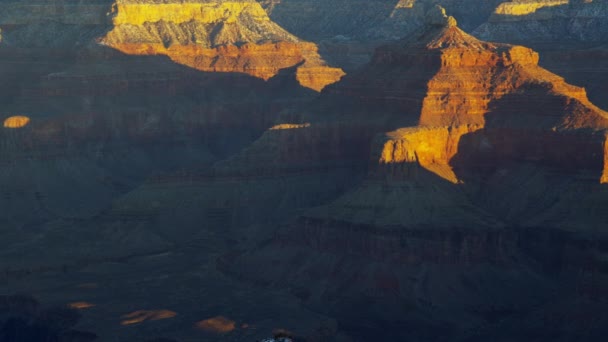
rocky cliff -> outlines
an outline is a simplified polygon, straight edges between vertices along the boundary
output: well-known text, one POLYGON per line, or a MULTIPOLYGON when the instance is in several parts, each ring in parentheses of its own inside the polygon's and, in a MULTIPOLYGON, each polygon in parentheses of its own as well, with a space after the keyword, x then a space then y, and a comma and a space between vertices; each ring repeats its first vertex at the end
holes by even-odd
POLYGON ((338 81, 344 74, 341 70, 328 67, 320 57, 314 44, 302 42, 270 20, 258 2, 252 1, 203 1, 152 3, 137 1, 118 1, 113 8, 113 28, 100 42, 127 54, 142 55, 166 55, 176 62, 202 71, 223 72, 241 72, 266 80, 278 74, 280 70, 297 66, 297 79, 303 86, 319 91, 327 85, 338 81))
MULTIPOLYGON (((220 260, 220 267, 230 273, 273 286, 287 287, 311 306, 339 314, 348 329, 369 338, 388 328, 394 336, 410 340, 453 340, 454 336, 469 337, 476 328, 498 329, 491 320, 510 318, 516 313, 550 309, 554 297, 547 292, 552 287, 564 298, 578 298, 582 294, 573 289, 582 280, 569 262, 560 265, 535 236, 539 234, 568 245, 567 249, 594 238, 603 239, 608 216, 599 209, 608 196, 603 181, 608 114, 588 102, 584 90, 567 84, 563 79, 539 67, 537 54, 528 48, 480 41, 457 28, 456 21, 439 8, 427 13, 425 30, 395 44, 379 49, 371 63, 358 73, 347 76, 340 84, 328 88, 322 96, 356 104, 351 111, 311 115, 309 130, 327 131, 334 125, 337 139, 324 150, 348 152, 351 146, 368 145, 369 155, 352 154, 352 159, 369 161, 365 180, 330 203, 303 212, 297 219, 280 226, 265 242, 220 260), (383 324, 360 327, 357 311, 382 318, 383 324), (354 109, 366 105, 377 108, 373 115, 354 109), (356 122, 365 122, 366 132, 355 131, 356 122), (270 263, 274 267, 262 269, 255 266, 270 263), (550 266, 551 271, 537 267, 539 263, 550 266)), ((298 145, 301 141, 293 133, 278 150, 260 141, 258 148, 274 156, 275 165, 305 156, 298 145), (277 151, 294 151, 286 156, 277 151)), ((589 245, 589 251, 570 253, 574 264, 601 251, 589 245)), ((600 267, 594 267, 594 286, 601 286, 607 277, 600 267)), ((330 167, 337 159, 332 152, 313 159, 330 167)), ((318 144, 314 138, 305 141, 309 150, 318 144)))

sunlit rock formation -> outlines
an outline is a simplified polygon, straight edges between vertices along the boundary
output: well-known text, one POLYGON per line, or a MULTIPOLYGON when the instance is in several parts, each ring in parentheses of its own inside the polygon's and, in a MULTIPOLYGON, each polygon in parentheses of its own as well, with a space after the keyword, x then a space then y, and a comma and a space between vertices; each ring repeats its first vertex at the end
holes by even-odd
MULTIPOLYGON (((267 241, 221 259, 219 264, 226 272, 274 286, 287 287, 313 307, 337 313, 348 327, 363 337, 366 330, 355 325, 362 319, 357 312, 382 318, 377 330, 391 329, 403 339, 438 340, 468 335, 471 330, 486 325, 489 316, 509 317, 511 312, 528 312, 540 308, 550 313, 554 298, 546 291, 554 286, 566 298, 577 298, 582 294, 572 289, 584 279, 576 271, 576 265, 589 257, 599 263, 603 251, 590 240, 606 237, 607 212, 601 208, 608 198, 605 185, 605 152, 608 114, 588 102, 584 89, 569 85, 561 78, 537 66, 539 56, 528 48, 480 41, 459 29, 455 20, 438 7, 427 13, 425 29, 399 42, 378 49, 371 63, 336 85, 328 87, 306 118, 309 128, 268 133, 231 162, 253 166, 256 160, 267 160, 263 174, 306 160, 329 169, 348 161, 368 161, 366 179, 330 203, 302 211, 298 218, 281 225, 267 241), (548 252, 552 243, 572 259, 547 270, 536 265, 555 265, 554 254, 548 252), (584 243, 589 251, 569 251, 584 243), (342 107, 329 107, 329 98, 342 107), (427 317, 442 317, 440 323, 427 317), (416 329, 400 329, 405 325, 416 329)), ((593 287, 605 285, 608 276, 600 266, 593 266, 593 287)))
POLYGON ((297 66, 297 79, 303 86, 319 91, 327 85, 338 81, 344 74, 340 69, 327 67, 319 55, 315 44, 301 41, 270 20, 266 13, 258 3, 253 0, 241 1, 202 1, 151 3, 140 1, 118 0, 113 8, 113 29, 100 41, 127 54, 144 55, 167 55, 174 61, 203 71, 224 72, 241 72, 266 80, 278 74, 281 69, 297 66))

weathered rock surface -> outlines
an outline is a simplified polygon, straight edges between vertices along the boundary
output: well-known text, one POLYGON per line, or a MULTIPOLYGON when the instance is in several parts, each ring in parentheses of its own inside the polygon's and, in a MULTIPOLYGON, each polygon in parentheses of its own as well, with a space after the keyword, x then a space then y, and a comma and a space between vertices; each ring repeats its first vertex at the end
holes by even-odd
POLYGON ((202 71, 223 72, 241 72, 266 80, 278 74, 281 69, 297 66, 297 79, 301 85, 319 91, 327 85, 338 81, 344 74, 340 69, 328 67, 320 57, 315 44, 303 42, 272 22, 260 5, 253 0, 245 1, 203 1, 152 3, 128 1, 118 1, 114 7, 113 28, 100 42, 127 54, 142 55, 166 55, 176 62, 202 71))

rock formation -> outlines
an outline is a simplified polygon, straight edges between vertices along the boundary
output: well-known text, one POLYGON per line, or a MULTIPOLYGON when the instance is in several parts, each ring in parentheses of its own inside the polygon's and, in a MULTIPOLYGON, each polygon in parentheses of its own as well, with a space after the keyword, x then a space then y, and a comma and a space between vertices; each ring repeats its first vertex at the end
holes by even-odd
MULTIPOLYGON (((480 41, 459 29, 454 18, 448 17, 440 7, 428 12, 425 29, 395 44, 378 49, 370 65, 326 90, 319 102, 355 103, 345 111, 323 105, 313 106, 312 110, 334 110, 330 113, 308 115, 305 141, 301 132, 286 133, 271 145, 266 137, 254 144, 256 153, 247 149, 240 158, 252 161, 266 154, 275 162, 265 167, 276 170, 309 157, 305 152, 324 146, 325 153, 311 158, 328 169, 344 162, 338 155, 369 161, 366 179, 328 204, 304 211, 296 220, 280 226, 268 240, 252 248, 220 259, 220 267, 230 273, 279 287, 286 286, 313 307, 337 313, 344 324, 361 336, 366 336, 356 312, 381 318, 384 323, 369 331, 387 329, 404 340, 449 340, 485 325, 489 316, 509 317, 509 312, 527 312, 552 302, 547 287, 555 278, 573 276, 556 284, 568 299, 579 295, 570 289, 580 278, 572 270, 576 263, 599 250, 589 245, 589 254, 573 252, 572 260, 549 272, 535 268, 538 262, 551 264, 551 253, 545 253, 533 236, 547 234, 570 248, 595 235, 608 221, 608 215, 600 208, 608 197, 604 183, 606 134, 608 114, 588 102, 583 88, 575 87, 538 66, 538 55, 528 48, 480 41), (535 185, 516 186, 531 177, 535 185), (572 230, 585 237, 566 238, 572 230), (322 140, 331 133, 333 129, 331 145, 322 140), (261 269, 255 265, 270 264, 274 267, 261 269), (366 128, 357 132, 357 123, 366 128)), ((593 268, 595 286, 601 286, 608 278, 600 268, 593 268)))
POLYGON ((241 72, 266 80, 278 74, 281 69, 297 66, 297 78, 301 85, 319 91, 327 85, 337 81, 345 74, 339 69, 327 67, 317 52, 317 47, 312 43, 302 42, 270 20, 260 5, 253 0, 243 1, 202 1, 149 3, 143 1, 118 1, 114 7, 113 28, 102 40, 103 43, 127 54, 142 55, 167 55, 174 61, 202 71, 223 72, 241 72))
MULTIPOLYGON (((424 0, 331 1, 309 0, 179 0, 12 1, 0 4, 0 208, 0 272, 3 292, 26 286, 54 300, 86 292, 74 288, 84 277, 100 283, 96 299, 70 297, 69 303, 97 303, 86 324, 128 341, 161 331, 175 332, 169 338, 206 339, 211 321, 228 327, 224 340, 266 336, 282 315, 307 332, 319 328, 319 335, 336 342, 339 328, 360 339, 374 341, 389 335, 392 339, 414 341, 497 340, 498 331, 521 341, 547 323, 554 331, 602 335, 606 319, 585 320, 592 313, 605 312, 608 282, 606 262, 608 179, 608 114, 588 101, 587 91, 602 95, 602 84, 586 89, 571 85, 571 80, 598 79, 605 52, 599 39, 577 52, 578 70, 594 71, 586 77, 569 66, 573 52, 538 53, 527 47, 480 40, 459 28, 473 29, 491 14, 512 30, 519 17, 536 17, 541 26, 554 20, 544 14, 564 8, 560 1, 499 3, 504 1, 424 0), (363 67, 346 75, 323 62, 315 44, 302 41, 281 26, 307 39, 324 40, 318 49, 355 67, 377 42, 401 38, 378 48, 363 67), (322 317, 300 306, 300 302, 340 321, 320 328, 322 317), (116 328, 128 312, 137 314, 129 328, 116 328), (564 78, 542 68, 550 61, 568 76, 564 78), (152 300, 162 307, 134 307, 152 300), (249 317, 263 316, 253 330, 249 317), (147 319, 159 311, 166 320, 147 319), (248 280, 269 288, 249 287, 248 280)), ((568 5, 572 12, 601 5, 598 1, 568 5)))

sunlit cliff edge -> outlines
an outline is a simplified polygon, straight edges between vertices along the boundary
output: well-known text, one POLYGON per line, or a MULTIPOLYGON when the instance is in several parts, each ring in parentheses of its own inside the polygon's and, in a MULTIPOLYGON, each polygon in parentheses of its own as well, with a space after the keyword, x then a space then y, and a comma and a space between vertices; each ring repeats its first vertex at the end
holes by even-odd
POLYGON ((297 66, 296 77, 302 86, 319 91, 327 85, 338 81, 344 74, 340 69, 328 67, 319 55, 315 44, 301 41, 271 21, 267 14, 258 3, 252 0, 242 1, 194 1, 175 3, 151 3, 143 1, 118 1, 113 8, 113 27, 107 35, 101 39, 102 43, 127 54, 140 55, 166 55, 177 63, 203 71, 244 73, 267 80, 278 74, 279 70, 297 66))

